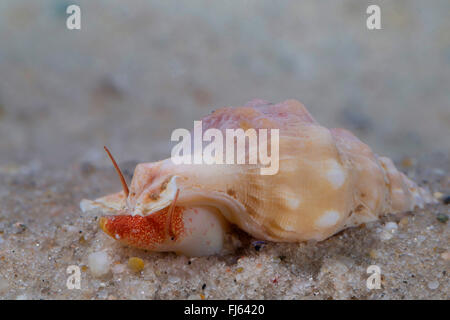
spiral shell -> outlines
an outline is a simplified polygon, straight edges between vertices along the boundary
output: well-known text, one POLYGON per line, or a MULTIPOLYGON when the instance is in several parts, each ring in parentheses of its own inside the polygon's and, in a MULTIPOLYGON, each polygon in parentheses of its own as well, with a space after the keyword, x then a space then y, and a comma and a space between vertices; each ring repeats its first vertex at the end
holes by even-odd
POLYGON ((124 210, 131 215, 149 216, 168 207, 174 199, 176 190, 180 190, 177 206, 212 208, 229 222, 236 225, 258 239, 287 242, 325 239, 345 228, 376 220, 383 214, 407 211, 432 201, 428 193, 396 169, 391 159, 375 155, 370 148, 350 132, 343 129, 328 129, 318 124, 301 103, 292 99, 275 105, 261 100, 254 100, 242 107, 228 107, 222 108, 203 118, 203 131, 213 127, 220 130, 231 129, 279 129, 279 169, 276 175, 260 175, 260 164, 222 165, 218 164, 176 165, 169 159, 154 163, 143 163, 136 167, 128 198, 123 197, 123 193, 84 203, 84 207, 101 207, 107 212, 124 210))

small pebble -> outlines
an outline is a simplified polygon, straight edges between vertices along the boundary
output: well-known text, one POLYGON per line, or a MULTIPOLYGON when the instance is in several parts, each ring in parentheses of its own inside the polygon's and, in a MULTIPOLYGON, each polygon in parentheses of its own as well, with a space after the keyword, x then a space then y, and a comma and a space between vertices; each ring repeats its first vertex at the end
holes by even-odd
POLYGON ((79 239, 79 243, 83 245, 84 244, 86 243, 86 238, 85 240, 84 236, 81 236, 79 239))
POLYGON ((435 199, 440 200, 443 196, 444 195, 440 192, 434 192, 433 194, 434 198, 437 198, 435 199))
POLYGON ((13 226, 15 230, 14 231, 15 234, 20 234, 26 231, 27 230, 27 226, 24 224, 20 222, 18 222, 13 225, 13 226))
POLYGON ((442 200, 444 204, 449 205, 450 203, 450 195, 448 195, 444 197, 443 198, 442 200))
POLYGON ((393 236, 393 234, 397 231, 398 227, 398 225, 394 222, 389 222, 387 223, 386 223, 383 229, 380 234, 380 239, 383 240, 390 240, 393 236))
POLYGON ((372 259, 376 259, 378 257, 378 253, 375 249, 371 249, 373 250, 370 250, 369 255, 372 259))
POLYGON ((255 250, 258 251, 267 243, 264 241, 255 241, 251 243, 253 244, 251 245, 253 245, 255 250))
POLYGON ((126 269, 126 265, 124 264, 117 264, 112 267, 112 272, 115 274, 123 273, 126 269))
POLYGON ((106 252, 104 251, 98 251, 100 252, 95 252, 90 254, 88 257, 88 264, 89 268, 91 271, 92 275, 96 277, 100 277, 105 275, 109 272, 110 266, 110 261, 108 256, 106 252))
POLYGON ((447 260, 445 261, 449 261, 450 259, 450 251, 445 251, 447 252, 443 252, 441 255, 442 259, 447 260))
POLYGON ((428 284, 427 284, 429 289, 432 290, 434 290, 438 288, 439 286, 439 282, 435 280, 433 281, 428 282, 428 284))
POLYGON ((135 257, 131 257, 128 262, 128 266, 131 270, 135 272, 139 272, 143 270, 144 268, 144 262, 141 258, 135 257))
POLYGON ((398 229, 398 225, 394 222, 389 222, 385 224, 384 229, 386 231, 392 232, 392 233, 396 231, 398 229))
POLYGON ((180 278, 173 276, 169 276, 168 279, 169 282, 173 284, 175 284, 179 282, 180 280, 180 278))
POLYGON ((392 233, 386 231, 382 231, 380 234, 380 239, 385 241, 388 240, 392 239, 393 237, 392 233))
POLYGON ((404 217, 399 221, 399 225, 404 226, 405 226, 409 223, 409 219, 408 217, 404 217))
POLYGON ((437 216, 437 220, 442 223, 446 223, 448 220, 449 219, 447 214, 441 213, 440 212, 437 216))

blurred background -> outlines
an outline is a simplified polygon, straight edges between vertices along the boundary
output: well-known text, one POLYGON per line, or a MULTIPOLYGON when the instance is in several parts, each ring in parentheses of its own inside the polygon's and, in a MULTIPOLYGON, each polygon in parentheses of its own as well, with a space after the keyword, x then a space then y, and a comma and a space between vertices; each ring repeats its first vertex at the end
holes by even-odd
POLYGON ((344 127, 350 129, 377 152, 398 159, 405 155, 414 156, 434 151, 450 151, 450 0, 344 1, 246 1, 186 1, 150 0, 109 1, 42 0, 38 1, 2 0, 0 4, 0 166, 35 164, 61 169, 75 163, 111 164, 101 148, 107 144, 119 161, 153 161, 168 157, 171 149, 170 134, 176 128, 192 129, 193 121, 222 106, 239 106, 254 98, 277 102, 291 98, 301 100, 320 123, 328 127, 344 127), (366 27, 366 9, 369 4, 378 4, 381 8, 382 30, 369 31, 366 27), (67 30, 66 6, 77 3, 81 8, 81 30, 67 30))

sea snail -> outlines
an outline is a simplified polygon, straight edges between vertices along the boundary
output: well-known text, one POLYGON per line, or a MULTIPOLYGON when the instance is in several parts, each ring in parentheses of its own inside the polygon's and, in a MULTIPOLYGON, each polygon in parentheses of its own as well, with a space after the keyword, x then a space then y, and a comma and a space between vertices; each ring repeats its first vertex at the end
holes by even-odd
MULTIPOLYGON (((190 256, 210 255, 220 253, 224 247, 231 223, 257 239, 279 242, 297 242, 311 240, 323 240, 346 228, 373 221, 384 214, 407 211, 432 201, 428 192, 421 188, 397 169, 389 158, 380 157, 373 153, 370 148, 350 132, 343 129, 328 129, 319 125, 302 104, 295 100, 288 100, 278 104, 273 104, 260 100, 254 100, 241 107, 224 107, 201 119, 203 130, 214 128, 223 132, 227 129, 274 129, 278 129, 278 173, 265 175, 260 173, 261 164, 251 164, 247 161, 243 164, 175 164, 172 158, 152 163, 137 164, 129 189, 112 157, 113 163, 121 177, 124 190, 92 201, 84 199, 81 203, 81 210, 100 210, 102 216, 99 221, 100 228, 108 235, 127 245, 154 251, 171 251, 190 256)), ((246 151, 252 151, 246 144, 246 151)))

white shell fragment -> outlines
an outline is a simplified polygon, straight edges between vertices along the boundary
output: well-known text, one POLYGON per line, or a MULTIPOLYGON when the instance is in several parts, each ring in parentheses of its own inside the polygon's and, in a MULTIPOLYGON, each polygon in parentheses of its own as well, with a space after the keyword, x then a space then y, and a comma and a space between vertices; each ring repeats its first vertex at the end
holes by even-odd
POLYGON ((109 272, 110 268, 110 260, 106 252, 104 251, 98 251, 100 252, 95 252, 90 254, 88 257, 88 265, 91 272, 93 276, 98 277, 104 276, 105 275, 109 272))

